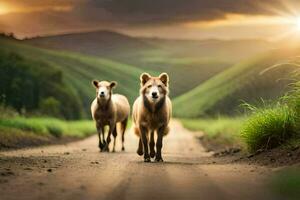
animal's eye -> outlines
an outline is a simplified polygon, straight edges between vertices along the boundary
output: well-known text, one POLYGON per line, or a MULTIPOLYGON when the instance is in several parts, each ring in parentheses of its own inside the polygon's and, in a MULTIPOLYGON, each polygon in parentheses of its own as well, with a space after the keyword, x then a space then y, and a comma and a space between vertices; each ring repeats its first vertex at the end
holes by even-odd
POLYGON ((162 88, 162 85, 158 85, 159 88, 162 88))
POLYGON ((151 88, 152 86, 153 85, 148 85, 147 88, 151 88))

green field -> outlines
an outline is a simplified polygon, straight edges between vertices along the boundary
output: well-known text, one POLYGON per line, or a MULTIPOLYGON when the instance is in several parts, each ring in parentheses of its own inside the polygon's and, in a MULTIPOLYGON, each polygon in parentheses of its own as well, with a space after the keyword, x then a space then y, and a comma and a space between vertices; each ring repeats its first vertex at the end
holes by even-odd
POLYGON ((193 118, 205 116, 212 116, 221 114, 224 115, 235 115, 240 113, 244 110, 239 105, 246 102, 258 105, 262 102, 262 99, 267 100, 275 99, 285 93, 289 89, 287 85, 291 82, 291 72, 298 68, 295 66, 287 66, 285 67, 272 69, 265 73, 261 73, 265 70, 278 62, 293 56, 296 55, 300 51, 293 49, 286 49, 282 50, 273 50, 258 56, 252 58, 235 65, 210 79, 192 90, 174 99, 173 104, 175 117, 193 118))

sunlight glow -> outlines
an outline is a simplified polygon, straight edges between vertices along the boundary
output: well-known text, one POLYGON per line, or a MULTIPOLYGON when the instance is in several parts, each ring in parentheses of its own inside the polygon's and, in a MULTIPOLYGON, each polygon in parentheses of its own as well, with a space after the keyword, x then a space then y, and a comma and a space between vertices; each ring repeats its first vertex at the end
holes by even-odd
MULTIPOLYGON (((250 15, 232 14, 227 14, 224 19, 223 19, 212 21, 206 22, 208 21, 193 22, 191 22, 184 24, 188 27, 197 28, 203 28, 227 26, 245 26, 270 25, 278 25, 291 24, 292 22, 289 18, 281 16, 268 16, 258 15, 254 16, 250 15)), ((300 23, 300 17, 299 19, 299 25, 300 23)))
POLYGON ((27 7, 26 8, 13 6, 12 5, 8 5, 0 2, 0 15, 4 15, 12 13, 26 13, 37 12, 48 11, 65 12, 71 11, 73 8, 73 6, 71 5, 66 5, 48 6, 43 6, 27 7))
POLYGON ((295 23, 297 28, 300 32, 300 17, 298 17, 297 16, 296 21, 295 23))
POLYGON ((0 3, 0 15, 2 15, 6 14, 10 12, 10 10, 8 6, 2 3, 0 3))

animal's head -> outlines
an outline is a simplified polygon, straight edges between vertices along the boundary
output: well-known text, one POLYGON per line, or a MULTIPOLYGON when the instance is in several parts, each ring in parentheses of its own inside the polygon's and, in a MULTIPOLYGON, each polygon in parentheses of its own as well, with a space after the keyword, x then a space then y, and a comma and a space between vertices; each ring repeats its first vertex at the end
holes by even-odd
POLYGON ((155 103, 160 102, 160 100, 165 98, 166 95, 168 95, 169 88, 168 90, 169 84, 169 77, 167 73, 163 73, 161 74, 157 77, 153 77, 147 73, 143 73, 140 77, 141 85, 140 93, 145 97, 146 97, 148 101, 155 104, 155 103))
POLYGON ((115 88, 117 84, 117 82, 113 81, 112 82, 104 81, 99 82, 98 80, 94 80, 92 83, 96 89, 96 96, 98 100, 102 101, 106 101, 110 99, 111 97, 113 88, 115 88))

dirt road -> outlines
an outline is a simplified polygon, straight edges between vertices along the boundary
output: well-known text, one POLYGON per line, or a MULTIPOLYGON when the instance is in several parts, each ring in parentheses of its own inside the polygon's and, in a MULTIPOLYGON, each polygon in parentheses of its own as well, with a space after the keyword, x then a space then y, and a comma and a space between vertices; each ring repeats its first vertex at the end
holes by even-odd
MULTIPOLYGON (((6 152, 0 152, 0 199, 70 199, 74 200, 79 199, 106 199, 119 200, 126 199, 130 200, 139 199, 206 199, 226 199, 230 200, 237 199, 274 199, 267 188, 267 179, 272 169, 252 165, 234 164, 225 160, 212 157, 210 153, 205 152, 198 140, 193 137, 192 133, 183 128, 179 122, 173 120, 171 133, 165 138, 163 150, 164 163, 144 163, 142 158, 135 153, 138 141, 136 137, 132 132, 128 131, 126 137, 126 152, 108 153, 100 153, 97 148, 97 137, 93 136, 82 141, 67 144, 6 152)), ((118 145, 117 151, 121 150, 118 145)))

